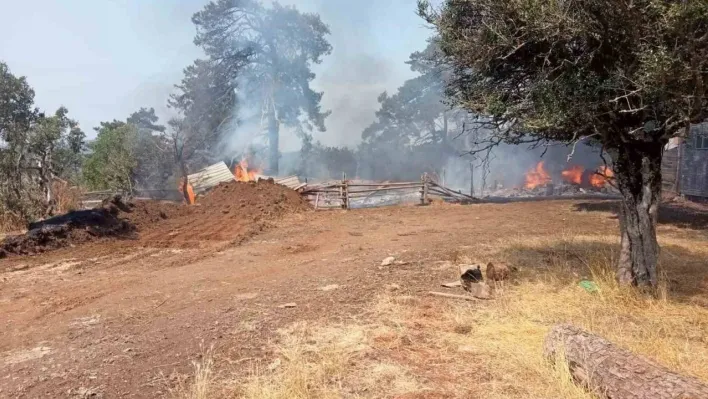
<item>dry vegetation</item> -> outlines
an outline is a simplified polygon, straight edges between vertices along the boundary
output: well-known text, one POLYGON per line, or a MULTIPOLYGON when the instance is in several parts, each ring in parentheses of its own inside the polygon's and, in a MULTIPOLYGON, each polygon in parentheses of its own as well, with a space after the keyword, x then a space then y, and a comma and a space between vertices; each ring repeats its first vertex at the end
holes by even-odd
POLYGON ((708 313, 704 297, 694 289, 705 282, 700 280, 704 267, 700 260, 708 258, 708 247, 701 232, 664 228, 662 264, 670 280, 664 280, 658 298, 651 298, 617 287, 611 270, 616 251, 614 236, 579 236, 563 233, 543 238, 517 237, 457 251, 450 258, 459 260, 476 254, 478 260, 506 260, 522 267, 514 281, 501 288, 495 301, 466 303, 410 295, 405 289, 395 287, 377 298, 369 314, 345 325, 309 324, 298 323, 283 331, 276 347, 277 357, 269 364, 254 364, 248 379, 205 378, 205 369, 212 365, 211 358, 197 368, 196 387, 188 387, 174 395, 189 398, 233 397, 268 399, 305 398, 469 398, 588 398, 592 397, 572 383, 567 369, 552 367, 542 356, 542 341, 550 327, 559 322, 571 322, 603 336, 635 352, 651 358, 674 370, 708 381, 708 336, 708 313), (577 285, 585 277, 597 283, 598 291, 590 293, 577 285))

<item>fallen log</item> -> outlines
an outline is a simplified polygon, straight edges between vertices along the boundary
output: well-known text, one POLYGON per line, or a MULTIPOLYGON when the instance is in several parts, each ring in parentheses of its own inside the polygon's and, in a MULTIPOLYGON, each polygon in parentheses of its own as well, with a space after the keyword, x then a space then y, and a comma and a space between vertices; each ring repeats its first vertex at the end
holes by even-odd
POLYGON ((446 298, 457 299, 468 301, 475 301, 479 299, 469 295, 462 295, 452 294, 440 292, 431 291, 427 293, 432 296, 442 297, 446 298))
POLYGON ((577 382, 600 397, 612 399, 699 399, 708 398, 708 386, 695 378, 683 376, 621 348, 602 338, 570 325, 556 325, 547 336, 544 343, 544 354, 550 361, 555 361, 564 356, 571 373, 577 382))

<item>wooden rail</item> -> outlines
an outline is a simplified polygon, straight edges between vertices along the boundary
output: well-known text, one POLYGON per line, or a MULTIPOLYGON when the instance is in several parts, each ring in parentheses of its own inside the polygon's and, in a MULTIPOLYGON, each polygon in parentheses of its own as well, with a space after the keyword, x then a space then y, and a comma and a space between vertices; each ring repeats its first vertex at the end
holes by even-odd
POLYGON ((420 182, 370 183, 357 183, 344 179, 338 182, 320 186, 311 186, 302 190, 302 195, 310 200, 316 209, 333 209, 337 208, 348 209, 352 208, 352 200, 366 199, 390 193, 410 194, 412 190, 416 190, 420 195, 420 205, 428 205, 433 197, 439 198, 447 202, 467 203, 478 202, 476 198, 448 188, 433 181, 427 175, 423 175, 420 182))

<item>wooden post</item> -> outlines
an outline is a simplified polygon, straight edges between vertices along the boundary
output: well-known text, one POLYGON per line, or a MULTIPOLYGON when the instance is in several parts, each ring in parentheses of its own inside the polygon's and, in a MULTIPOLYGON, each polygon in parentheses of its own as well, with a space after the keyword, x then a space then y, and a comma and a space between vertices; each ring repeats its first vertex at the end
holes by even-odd
POLYGON ((474 165, 472 161, 470 161, 470 196, 474 196, 474 165))
MULTIPOLYGON (((674 187, 675 194, 680 196, 681 192, 682 164, 682 158, 683 152, 684 142, 683 138, 679 137, 678 139, 677 158, 677 162, 675 178, 674 187)), ((687 138, 690 133, 690 129, 687 135, 687 138)))
POLYGON ((349 209, 348 198, 348 184, 346 178, 346 173, 343 173, 342 185, 341 186, 340 193, 342 205, 343 210, 344 209, 349 209))
POLYGON ((343 199, 342 197, 343 204, 343 208, 345 209, 349 209, 349 205, 348 188, 348 182, 345 180, 344 179, 343 186, 343 199))
POLYGON ((421 178, 422 185, 421 194, 421 205, 427 205, 428 203, 428 195, 429 189, 428 178, 427 174, 423 174, 421 178))
POLYGON ((319 202, 319 198, 320 194, 319 191, 316 195, 316 200, 315 204, 314 209, 317 210, 319 202))

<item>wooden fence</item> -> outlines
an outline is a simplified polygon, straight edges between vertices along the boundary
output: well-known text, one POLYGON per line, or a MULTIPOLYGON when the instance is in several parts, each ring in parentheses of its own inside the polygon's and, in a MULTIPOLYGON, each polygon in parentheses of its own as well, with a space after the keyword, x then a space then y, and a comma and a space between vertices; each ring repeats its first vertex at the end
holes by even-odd
POLYGON ((136 190, 132 193, 125 191, 107 190, 87 192, 83 193, 80 200, 82 208, 92 208, 100 205, 104 199, 116 195, 121 195, 126 198, 128 197, 139 200, 160 200, 175 201, 179 202, 183 201, 183 196, 177 189, 163 189, 165 190, 156 189, 152 190, 136 190))
POLYGON ((424 175, 420 181, 385 183, 359 183, 348 180, 344 177, 341 181, 309 186, 303 189, 302 195, 314 204, 315 209, 352 209, 352 203, 361 202, 376 196, 391 195, 403 195, 418 192, 421 206, 429 204, 433 198, 441 199, 447 202, 466 203, 478 202, 476 198, 448 188, 441 185, 424 175))

